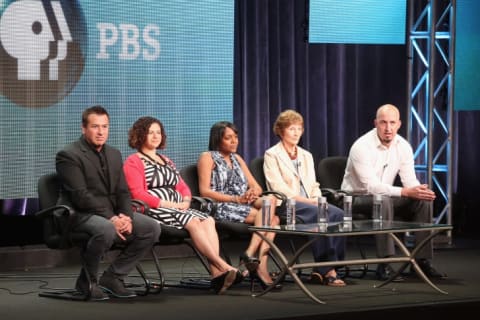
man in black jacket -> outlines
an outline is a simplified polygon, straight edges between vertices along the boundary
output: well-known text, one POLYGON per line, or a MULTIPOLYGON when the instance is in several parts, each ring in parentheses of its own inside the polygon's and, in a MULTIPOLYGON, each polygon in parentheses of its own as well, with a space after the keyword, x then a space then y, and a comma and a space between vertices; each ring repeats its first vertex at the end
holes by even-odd
POLYGON ((56 155, 56 169, 62 182, 62 188, 59 203, 72 207, 75 211, 75 220, 71 222, 73 230, 88 233, 92 236, 81 253, 86 265, 86 270, 82 269, 76 284, 76 289, 81 292, 86 293, 90 290, 85 271, 92 281, 91 300, 104 300, 110 298, 104 291, 116 297, 123 298, 135 297, 135 293, 124 287, 123 278, 129 274, 144 255, 160 237, 160 227, 156 221, 142 214, 132 212, 131 199, 122 168, 122 158, 119 150, 107 145, 109 129, 109 114, 102 106, 93 106, 85 110, 82 115, 82 135, 79 140, 68 145, 56 155), (123 249, 103 274, 97 282, 98 269, 102 258, 114 243, 121 243, 123 249))

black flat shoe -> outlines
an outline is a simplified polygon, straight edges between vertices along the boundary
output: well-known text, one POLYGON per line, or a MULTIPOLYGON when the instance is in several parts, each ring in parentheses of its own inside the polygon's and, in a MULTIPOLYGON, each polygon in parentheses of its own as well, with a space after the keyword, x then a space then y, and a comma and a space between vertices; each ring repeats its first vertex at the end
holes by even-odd
POLYGON ((240 260, 240 265, 244 265, 249 272, 250 273, 254 272, 257 269, 260 262, 258 258, 248 256, 245 251, 244 253, 241 254, 239 258, 240 260))
POLYGON ((218 294, 223 294, 234 282, 236 280, 236 276, 237 272, 234 270, 229 270, 221 275, 212 279, 211 280, 211 287, 217 295, 218 294))
MULTIPOLYGON (((417 262, 419 266, 426 276, 431 279, 447 279, 447 275, 438 271, 432 266, 430 261, 425 259, 419 259, 417 262)), ((411 273, 412 275, 416 275, 416 273, 412 267, 411 269, 411 273)))
MULTIPOLYGON (((388 264, 386 264, 382 263, 377 266, 376 273, 376 278, 381 281, 385 281, 387 280, 397 272, 388 264)), ((401 275, 399 275, 394 279, 391 281, 395 282, 401 282, 405 280, 401 275)))

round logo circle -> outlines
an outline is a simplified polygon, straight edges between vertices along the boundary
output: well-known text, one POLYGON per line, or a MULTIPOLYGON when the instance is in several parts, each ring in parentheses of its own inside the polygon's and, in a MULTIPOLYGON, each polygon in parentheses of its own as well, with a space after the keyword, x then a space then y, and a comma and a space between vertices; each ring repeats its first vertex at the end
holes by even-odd
POLYGON ((27 0, 17 1, 4 1, 0 8, 0 93, 8 99, 17 104, 26 107, 47 107, 64 99, 73 89, 81 77, 86 59, 87 45, 87 30, 84 16, 78 0, 43 1, 33 0, 27 0))

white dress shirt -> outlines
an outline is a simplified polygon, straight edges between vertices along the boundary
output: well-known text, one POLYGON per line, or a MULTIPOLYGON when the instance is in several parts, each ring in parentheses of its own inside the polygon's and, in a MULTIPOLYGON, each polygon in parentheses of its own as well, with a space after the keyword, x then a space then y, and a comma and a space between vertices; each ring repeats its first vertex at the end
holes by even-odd
POLYGON ((420 185, 415 173, 413 153, 412 148, 408 142, 402 137, 397 134, 388 148, 381 144, 377 134, 377 129, 374 128, 362 136, 353 144, 350 150, 344 177, 341 188, 346 191, 356 194, 382 194, 396 197, 400 197, 402 187, 393 186, 394 181, 398 173, 403 187, 412 187, 420 185))

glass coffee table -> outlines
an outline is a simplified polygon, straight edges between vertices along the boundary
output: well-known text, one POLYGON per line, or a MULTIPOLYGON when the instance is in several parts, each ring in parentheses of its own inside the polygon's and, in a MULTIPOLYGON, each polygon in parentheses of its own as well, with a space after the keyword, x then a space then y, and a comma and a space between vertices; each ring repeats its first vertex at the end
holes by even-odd
POLYGON ((351 222, 340 222, 325 224, 309 224, 283 225, 272 227, 266 227, 249 226, 249 230, 255 233, 270 245, 271 249, 278 259, 281 270, 273 284, 254 296, 261 296, 267 293, 288 274, 307 296, 318 303, 324 304, 325 302, 317 298, 305 285, 295 270, 309 268, 327 266, 342 266, 364 264, 395 263, 403 263, 396 273, 376 287, 381 287, 391 282, 404 271, 407 266, 411 265, 420 278, 438 292, 448 294, 433 284, 421 269, 415 260, 415 256, 426 243, 441 232, 451 230, 453 226, 446 224, 424 223, 396 221, 375 222, 371 220, 355 220, 351 222), (355 259, 335 261, 296 263, 308 246, 319 237, 355 236, 364 235, 376 235, 378 234, 388 234, 394 241, 400 250, 401 254, 395 257, 375 258, 355 259), (288 259, 284 252, 272 241, 263 234, 267 232, 274 232, 280 235, 305 236, 309 240, 294 252, 292 257, 288 259), (396 234, 416 231, 431 231, 430 235, 410 250, 406 247, 396 234))

